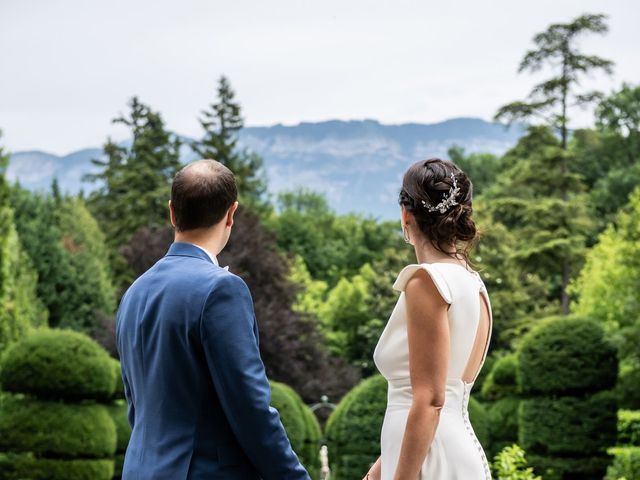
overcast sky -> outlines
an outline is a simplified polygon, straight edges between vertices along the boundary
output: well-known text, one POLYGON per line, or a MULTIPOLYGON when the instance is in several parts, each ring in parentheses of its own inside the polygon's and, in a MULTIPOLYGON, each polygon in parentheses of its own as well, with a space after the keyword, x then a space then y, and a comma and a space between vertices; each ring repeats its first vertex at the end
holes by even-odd
MULTIPOLYGON (((214 99, 216 78, 225 73, 236 91, 248 125, 295 124, 301 121, 373 118, 385 123, 436 122, 459 115, 490 119, 498 106, 524 96, 541 76, 517 75, 517 66, 525 51, 532 46, 531 38, 551 23, 565 22, 584 12, 609 14, 610 34, 585 38, 581 44, 585 52, 604 56, 615 61, 615 74, 610 80, 598 75, 584 84, 610 91, 625 81, 637 84, 640 80, 640 3, 636 0, 458 0, 454 1, 302 0, 125 0, 0 0, 0 128, 5 132, 0 142, 14 151, 39 148, 59 155, 84 147, 101 145, 109 134, 118 140, 127 137, 126 131, 109 123, 117 113, 126 111, 126 103, 133 94, 162 113, 170 129, 189 136, 199 136, 198 112, 214 99)), ((583 126, 590 122, 591 114, 575 112, 576 124, 583 126)))

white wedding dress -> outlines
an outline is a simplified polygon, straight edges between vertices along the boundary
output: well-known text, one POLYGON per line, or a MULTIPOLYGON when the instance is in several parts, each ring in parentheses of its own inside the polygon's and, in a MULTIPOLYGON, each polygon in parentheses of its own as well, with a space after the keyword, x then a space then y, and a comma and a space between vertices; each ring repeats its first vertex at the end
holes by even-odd
POLYGON ((461 264, 440 262, 428 264, 409 265, 401 271, 393 287, 402 292, 374 351, 374 361, 378 369, 388 381, 388 402, 381 433, 381 480, 393 480, 401 449, 407 418, 412 401, 412 390, 410 381, 406 310, 404 289, 407 282, 417 270, 423 269, 429 273, 444 300, 449 303, 448 318, 450 334, 450 351, 444 404, 434 438, 420 471, 419 480, 489 480, 491 476, 486 456, 476 436, 468 416, 469 393, 486 358, 493 324, 489 299, 485 285, 478 273, 468 270, 461 264), (469 367, 474 374, 472 382, 465 382, 463 378, 469 367), (485 308, 485 322, 481 322, 481 308, 485 308), (476 352, 476 362, 470 362, 472 352, 476 352), (486 324, 483 331, 479 328, 482 323, 486 324))

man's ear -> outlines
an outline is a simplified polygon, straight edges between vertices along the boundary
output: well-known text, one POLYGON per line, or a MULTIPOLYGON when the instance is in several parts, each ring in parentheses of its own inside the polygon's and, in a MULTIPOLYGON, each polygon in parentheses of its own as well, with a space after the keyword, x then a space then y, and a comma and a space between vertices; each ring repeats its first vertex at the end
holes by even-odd
POLYGON ((170 221, 173 227, 175 228, 176 223, 175 220, 175 216, 172 204, 170 199, 168 203, 168 204, 170 215, 170 221))
POLYGON ((226 222, 225 226, 229 228, 233 226, 234 220, 234 215, 237 209, 239 204, 238 201, 235 201, 228 210, 226 218, 226 222))

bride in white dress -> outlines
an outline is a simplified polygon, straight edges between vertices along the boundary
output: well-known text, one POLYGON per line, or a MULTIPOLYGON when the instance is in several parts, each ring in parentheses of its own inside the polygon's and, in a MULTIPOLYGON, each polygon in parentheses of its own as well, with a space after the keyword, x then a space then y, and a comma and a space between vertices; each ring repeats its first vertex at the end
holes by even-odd
POLYGON ((468 251, 476 235, 476 229, 472 217, 472 185, 466 175, 454 164, 437 159, 416 162, 405 173, 400 198, 402 223, 405 240, 414 246, 418 263, 406 266, 399 274, 393 288, 402 292, 374 351, 374 363, 388 382, 388 401, 381 434, 381 455, 364 477, 369 480, 489 480, 491 476, 486 456, 469 420, 468 412, 469 394, 486 358, 493 324, 488 294, 480 275, 468 266, 468 251))

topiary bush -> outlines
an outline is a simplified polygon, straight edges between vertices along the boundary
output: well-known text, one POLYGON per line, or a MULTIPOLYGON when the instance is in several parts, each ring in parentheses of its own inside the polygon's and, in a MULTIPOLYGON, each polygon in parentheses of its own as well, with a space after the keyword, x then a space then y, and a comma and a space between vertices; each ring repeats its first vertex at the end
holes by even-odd
POLYGON ((121 478, 125 454, 131 435, 131 429, 127 419, 128 407, 126 402, 119 400, 106 407, 115 426, 116 437, 115 464, 113 478, 116 479, 121 478))
POLYGON ((624 410, 618 410, 618 424, 617 444, 623 446, 636 446, 640 447, 640 411, 624 410))
POLYGON ((6 454, 0 453, 0 480, 109 480, 113 474, 113 459, 75 459, 71 460, 61 459, 39 458, 30 453, 24 454, 6 454))
POLYGON ((109 480, 113 475, 116 444, 116 427, 105 406, 95 403, 95 399, 110 399, 115 388, 115 371, 112 361, 104 350, 87 336, 75 332, 40 330, 12 345, 3 356, 0 366, 0 380, 4 388, 14 393, 3 397, 0 407, 0 480, 40 480, 109 480))
POLYGON ((77 400, 86 399, 107 400, 111 398, 115 389, 115 372, 112 361, 104 349, 84 334, 71 331, 42 329, 9 347, 3 356, 0 374, 0 388, 9 392, 30 394, 43 399, 52 399, 77 400))
POLYGON ((272 396, 271 404, 279 411, 281 419, 294 450, 314 480, 318 478, 320 465, 319 455, 321 431, 317 418, 296 392, 290 387, 282 383, 270 381, 272 396))
POLYGON ((608 467, 606 479, 609 480, 633 480, 640 479, 640 447, 613 447, 608 450, 614 457, 612 464, 608 467))
POLYGON ((489 440, 488 451, 488 456, 492 457, 502 450, 518 441, 518 413, 521 399, 514 397, 505 397, 496 401, 488 407, 489 440))
POLYGON ((515 353, 511 353, 497 359, 494 363, 483 384, 481 391, 482 397, 487 400, 497 400, 504 397, 516 395, 518 393, 517 378, 517 357, 515 353))
POLYGON ((488 413, 485 406, 473 397, 469 397, 469 402, 468 406, 469 418, 478 439, 482 446, 486 446, 489 442, 489 432, 488 413))
POLYGON ((518 353, 519 379, 524 394, 532 395, 545 394, 577 394, 612 388, 616 382, 618 365, 616 348, 605 339, 603 328, 598 323, 584 319, 564 317, 550 317, 528 332, 522 340, 521 347, 518 353))
POLYGON ((601 455, 606 454, 606 448, 616 443, 616 400, 611 391, 603 391, 587 397, 548 397, 522 400, 520 411, 521 428, 519 430, 519 444, 528 452, 570 456, 601 455))
POLYGON ((362 477, 367 471, 380 454, 380 435, 387 402, 387 380, 380 375, 375 375, 362 381, 345 395, 329 418, 325 430, 332 473, 332 480, 349 480, 362 477))
POLYGON ((524 336, 519 346, 517 375, 525 398, 519 407, 518 426, 518 442, 527 452, 536 473, 541 474, 545 480, 602 479, 610 460, 605 449, 616 443, 617 401, 615 392, 609 389, 615 385, 618 370, 616 350, 605 338, 603 329, 592 321, 569 317, 553 317, 542 321, 524 336))
POLYGON ((31 452, 38 456, 71 458, 78 457, 107 457, 113 454, 116 446, 116 429, 105 407, 97 404, 71 405, 63 403, 42 401, 26 398, 4 398, 0 414, 0 451, 11 452, 31 452))

